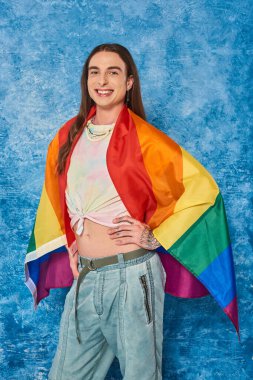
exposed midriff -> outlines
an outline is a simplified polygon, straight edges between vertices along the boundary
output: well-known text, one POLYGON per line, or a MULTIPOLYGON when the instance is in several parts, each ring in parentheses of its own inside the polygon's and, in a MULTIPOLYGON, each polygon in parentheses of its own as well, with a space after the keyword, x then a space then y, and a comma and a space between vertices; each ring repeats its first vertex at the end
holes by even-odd
MULTIPOLYGON (((134 250, 139 248, 139 246, 135 244, 116 245, 115 240, 111 239, 107 232, 109 228, 94 222, 88 219, 84 219, 84 233, 80 236, 76 234, 76 239, 79 255, 83 256, 92 257, 103 257, 108 256, 115 255, 119 253, 123 253, 134 250)), ((75 225, 73 229, 75 232, 75 225)))

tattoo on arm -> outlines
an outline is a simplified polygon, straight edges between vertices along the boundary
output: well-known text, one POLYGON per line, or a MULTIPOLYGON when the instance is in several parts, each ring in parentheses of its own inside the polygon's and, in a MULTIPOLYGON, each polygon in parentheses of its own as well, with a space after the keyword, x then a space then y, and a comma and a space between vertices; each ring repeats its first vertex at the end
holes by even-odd
POLYGON ((146 226, 141 235, 140 242, 141 243, 143 247, 148 249, 153 250, 157 248, 161 245, 154 236, 152 230, 149 228, 147 227, 146 226))

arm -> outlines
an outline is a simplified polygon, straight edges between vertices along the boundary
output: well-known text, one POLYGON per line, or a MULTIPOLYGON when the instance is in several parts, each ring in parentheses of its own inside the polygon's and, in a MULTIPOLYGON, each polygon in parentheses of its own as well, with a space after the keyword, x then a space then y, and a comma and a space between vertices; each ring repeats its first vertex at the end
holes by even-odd
POLYGON ((116 218, 112 221, 116 223, 123 222, 127 222, 127 224, 122 224, 114 228, 109 228, 108 233, 111 239, 114 240, 117 245, 123 245, 127 244, 134 243, 138 245, 143 248, 150 250, 154 250, 160 246, 160 244, 155 238, 151 229, 147 224, 139 222, 139 221, 129 216, 122 217, 116 218))
POLYGON ((78 268, 78 251, 74 252, 76 253, 70 253, 69 251, 69 257, 70 267, 74 277, 74 279, 77 279, 79 275, 78 268))

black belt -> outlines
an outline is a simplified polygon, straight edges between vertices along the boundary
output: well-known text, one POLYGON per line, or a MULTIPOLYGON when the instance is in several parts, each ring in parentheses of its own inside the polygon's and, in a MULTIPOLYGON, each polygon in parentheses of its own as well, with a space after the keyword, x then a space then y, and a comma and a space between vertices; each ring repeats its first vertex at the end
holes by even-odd
MULTIPOLYGON (((116 255, 107 257, 90 259, 80 256, 79 257, 81 265, 84 266, 79 274, 77 281, 76 287, 75 300, 75 324, 77 339, 80 344, 81 342, 80 333, 78 323, 77 313, 78 301, 78 297, 80 285, 83 279, 84 279, 88 272, 93 271, 104 266, 110 265, 118 263, 118 256, 116 255)), ((124 261, 135 259, 144 255, 148 252, 145 248, 142 248, 125 253, 123 253, 124 261)))

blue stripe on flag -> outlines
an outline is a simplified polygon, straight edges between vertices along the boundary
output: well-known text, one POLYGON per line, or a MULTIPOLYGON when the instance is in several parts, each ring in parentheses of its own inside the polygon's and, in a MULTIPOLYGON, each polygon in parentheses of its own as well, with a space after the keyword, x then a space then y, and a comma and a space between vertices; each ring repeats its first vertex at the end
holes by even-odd
POLYGON ((235 277, 233 264, 232 251, 231 244, 197 277, 204 284, 220 305, 224 308, 232 301, 236 294, 235 281, 235 277))

